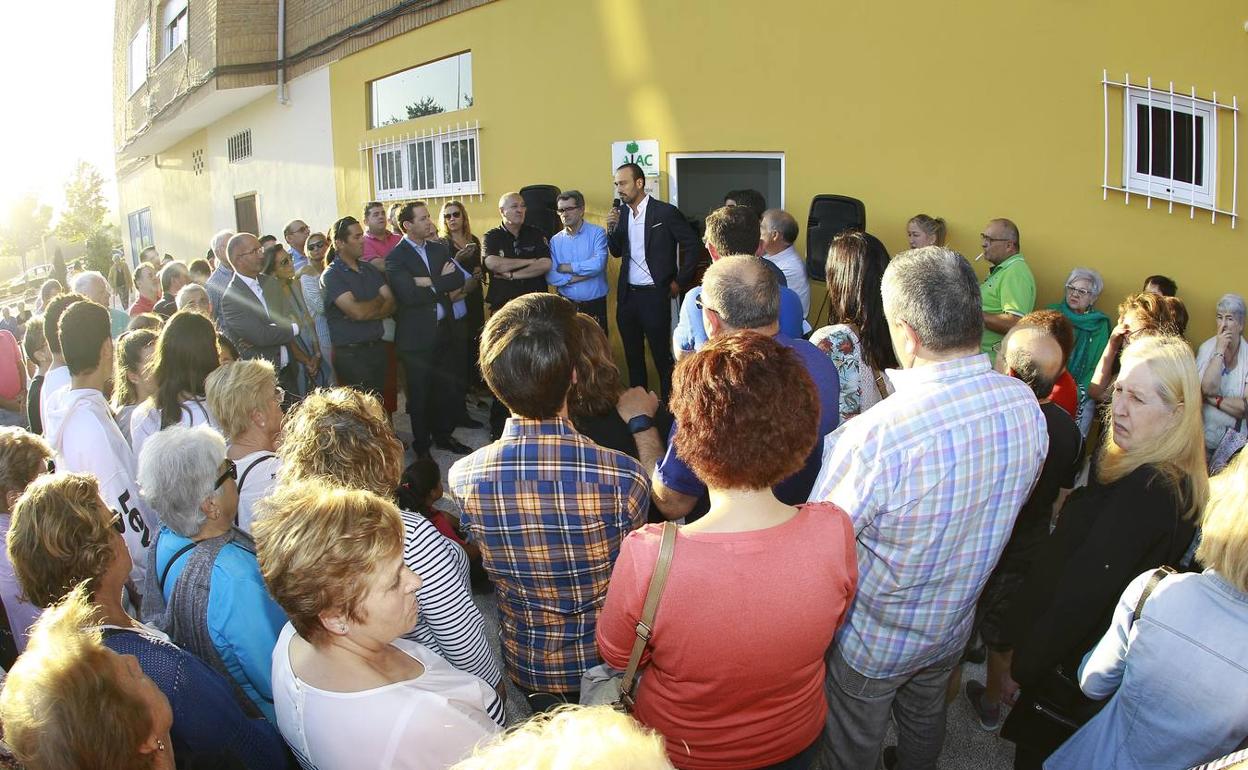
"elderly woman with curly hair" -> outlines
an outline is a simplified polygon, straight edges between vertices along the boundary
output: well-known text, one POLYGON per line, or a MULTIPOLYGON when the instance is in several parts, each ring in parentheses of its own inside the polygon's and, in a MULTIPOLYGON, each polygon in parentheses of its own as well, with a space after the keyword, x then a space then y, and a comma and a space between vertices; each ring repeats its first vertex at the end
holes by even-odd
POLYGON ((1206 453, 1212 455, 1229 431, 1242 432, 1245 415, 1248 411, 1248 357, 1243 346, 1246 308, 1244 297, 1229 292, 1220 298, 1215 309, 1216 334, 1201 344, 1196 358, 1198 375, 1201 379, 1206 453))
MULTIPOLYGON (((633 712, 639 722, 665 735, 669 757, 679 768, 812 767, 826 716, 824 656, 853 599, 857 576, 853 529, 846 513, 830 503, 782 504, 770 489, 802 466, 818 438, 819 396, 799 356, 769 337, 749 331, 714 337, 701 351, 681 361, 675 371, 671 404, 677 426, 675 448, 708 487, 712 506, 704 517, 679 529, 669 575, 655 621, 633 712), (783 403, 763 396, 784 391, 783 403)), ((598 648, 608 666, 626 667, 662 537, 662 525, 649 525, 625 537, 597 627, 598 648)))
MULTIPOLYGON (((235 700, 228 681, 195 656, 170 643, 166 635, 133 619, 121 605, 122 587, 131 569, 131 557, 120 534, 113 527, 113 514, 104 506, 95 478, 85 474, 44 475, 32 482, 15 507, 7 548, 24 595, 41 607, 53 605, 78 585, 79 600, 85 604, 81 614, 104 645, 119 655, 131 657, 166 697, 173 716, 172 741, 164 740, 186 766, 213 767, 279 768, 287 766, 287 754, 276 729, 262 718, 249 718, 235 700)), ((96 724, 103 702, 88 704, 98 710, 78 725, 96 724)), ((90 767, 130 767, 142 764, 112 764, 102 761, 90 767)), ((13 740, 12 725, 5 716, 6 739, 13 740)), ((18 661, 19 667, 33 649, 33 645, 18 661)), ((57 769, 74 765, 52 763, 57 769)), ((8 695, 11 678, 4 688, 8 695)))
POLYGON ((270 656, 286 617, 267 593, 259 571, 251 537, 234 525, 238 501, 235 463, 227 458, 224 439, 213 428, 172 426, 151 437, 139 459, 138 479, 141 495, 159 515, 162 525, 150 550, 143 609, 145 617, 171 636, 173 641, 192 652, 228 678, 243 709, 274 719, 270 656))
POLYGON ((244 531, 250 533, 257 503, 266 497, 273 487, 281 462, 276 453, 277 440, 282 428, 284 391, 279 385, 271 363, 263 359, 251 359, 225 363, 209 375, 205 383, 209 410, 227 439, 227 458, 234 462, 237 468, 238 508, 235 524, 244 531))
POLYGON ((345 770, 363 767, 429 769, 448 767, 502 726, 503 703, 487 681, 454 668, 429 648, 401 637, 418 619, 421 578, 407 567, 404 558, 404 524, 394 504, 368 491, 331 488, 319 479, 281 487, 255 525, 259 559, 266 584, 290 617, 272 654, 278 729, 305 766, 328 770, 345 770))
MULTIPOLYGON (((403 448, 377 398, 358 390, 339 388, 317 390, 289 413, 279 454, 278 487, 297 486, 318 477, 344 488, 365 490, 393 500, 402 480, 403 448)), ((419 598, 422 609, 419 619, 401 633, 442 656, 455 668, 478 676, 503 693, 502 669, 487 640, 484 618, 472 600, 469 584, 469 558, 461 547, 443 536, 433 524, 418 512, 399 511, 405 530, 403 557, 408 568, 422 577, 419 598)))

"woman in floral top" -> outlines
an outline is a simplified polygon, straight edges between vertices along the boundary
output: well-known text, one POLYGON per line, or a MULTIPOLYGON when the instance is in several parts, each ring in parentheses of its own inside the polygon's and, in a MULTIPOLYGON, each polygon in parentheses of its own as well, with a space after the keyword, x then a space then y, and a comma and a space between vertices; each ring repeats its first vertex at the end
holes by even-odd
POLYGON ((842 422, 868 409, 891 391, 884 374, 885 369, 898 367, 882 306, 881 280, 889 261, 887 249, 877 238, 865 232, 852 231, 839 234, 831 244, 826 265, 826 277, 829 307, 829 324, 814 332, 810 340, 827 354, 836 366, 840 380, 840 414, 842 422))

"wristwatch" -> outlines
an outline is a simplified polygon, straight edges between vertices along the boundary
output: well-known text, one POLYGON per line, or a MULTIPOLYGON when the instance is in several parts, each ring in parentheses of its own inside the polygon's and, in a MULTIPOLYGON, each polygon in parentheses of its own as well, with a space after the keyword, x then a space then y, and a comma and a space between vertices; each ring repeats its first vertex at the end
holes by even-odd
POLYGON ((628 426, 630 433, 635 434, 639 433, 654 427, 654 421, 652 417, 644 414, 631 418, 628 422, 628 426))

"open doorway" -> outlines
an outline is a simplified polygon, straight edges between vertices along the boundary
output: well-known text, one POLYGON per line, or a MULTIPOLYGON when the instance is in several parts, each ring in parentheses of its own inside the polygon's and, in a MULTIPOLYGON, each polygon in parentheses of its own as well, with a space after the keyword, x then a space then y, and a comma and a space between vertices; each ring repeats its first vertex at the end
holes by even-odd
POLYGON ((711 153, 668 153, 669 198, 692 223, 699 234, 703 233, 705 217, 713 210, 721 206, 726 192, 736 189, 753 189, 762 193, 769 208, 784 208, 784 153, 744 152, 715 152, 711 153))

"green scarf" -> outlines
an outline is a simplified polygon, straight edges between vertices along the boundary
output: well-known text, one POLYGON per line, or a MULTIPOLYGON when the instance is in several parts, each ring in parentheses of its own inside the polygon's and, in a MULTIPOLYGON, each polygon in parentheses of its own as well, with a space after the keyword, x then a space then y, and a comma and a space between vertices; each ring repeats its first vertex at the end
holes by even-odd
POLYGON ((1075 343, 1066 367, 1079 385, 1080 399, 1084 397, 1089 383, 1109 339, 1111 327, 1110 319, 1102 312, 1093 308, 1082 314, 1075 313, 1063 301, 1049 305, 1048 309, 1060 310, 1074 327, 1075 343))

